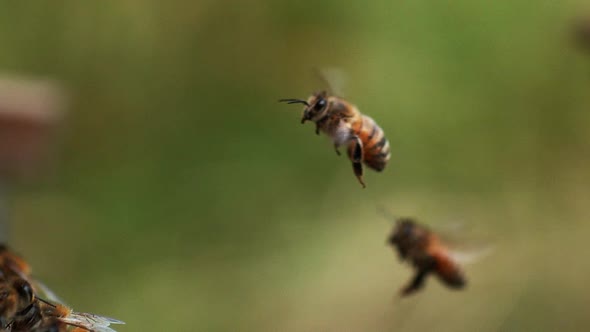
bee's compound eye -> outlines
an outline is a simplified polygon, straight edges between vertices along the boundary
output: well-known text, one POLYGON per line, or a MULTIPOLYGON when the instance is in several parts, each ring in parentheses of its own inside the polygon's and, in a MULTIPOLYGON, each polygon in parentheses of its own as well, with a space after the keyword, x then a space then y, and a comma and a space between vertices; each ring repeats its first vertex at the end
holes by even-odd
POLYGON ((316 111, 320 111, 322 109, 326 106, 326 100, 322 98, 318 100, 315 105, 314 108, 316 111))
POLYGON ((20 280, 16 282, 14 286, 20 296, 28 300, 32 301, 34 292, 30 284, 24 280, 20 280))

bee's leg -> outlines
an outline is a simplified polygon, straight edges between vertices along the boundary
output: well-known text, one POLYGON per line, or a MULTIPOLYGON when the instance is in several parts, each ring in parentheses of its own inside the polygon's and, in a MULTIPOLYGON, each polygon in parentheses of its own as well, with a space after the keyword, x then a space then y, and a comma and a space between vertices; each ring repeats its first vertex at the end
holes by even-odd
POLYGON ((320 135, 320 126, 316 121, 316 127, 315 131, 316 135, 320 135))
POLYGON ((424 286, 425 279, 428 274, 430 273, 430 269, 419 269, 416 274, 409 285, 408 285, 401 290, 401 296, 406 296, 411 294, 420 289, 424 286))
POLYGON ((341 154, 339 150, 338 151, 339 145, 336 143, 334 143, 334 148, 337 155, 340 156, 341 154))
POLYGON ((363 152, 362 143, 359 137, 355 136, 351 140, 348 147, 348 152, 350 160, 352 161, 353 171, 363 188, 367 187, 366 186, 363 180, 363 171, 362 160, 363 152))
POLYGON ((427 259, 421 262, 415 275, 410 284, 403 288, 401 292, 401 296, 406 296, 411 294, 417 291, 423 287, 425 282, 425 278, 432 272, 433 272, 436 266, 436 259, 429 257, 427 259))

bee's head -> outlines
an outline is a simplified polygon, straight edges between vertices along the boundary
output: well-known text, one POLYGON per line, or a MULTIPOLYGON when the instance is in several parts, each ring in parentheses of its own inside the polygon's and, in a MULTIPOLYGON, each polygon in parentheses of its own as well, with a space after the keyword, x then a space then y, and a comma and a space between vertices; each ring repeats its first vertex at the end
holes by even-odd
POLYGON ((412 218, 399 218, 396 222, 394 229, 389 238, 389 243, 392 245, 396 245, 414 237, 416 225, 415 221, 412 218))
POLYGON ((298 99, 281 99, 280 102, 286 102, 289 104, 300 103, 306 106, 304 110, 301 122, 303 124, 306 120, 315 121, 323 117, 328 108, 329 103, 327 99, 327 93, 324 91, 315 93, 309 97, 307 101, 298 99))
POLYGON ((421 227, 417 225, 415 221, 411 218, 404 217, 396 220, 396 224, 391 234, 388 239, 388 243, 392 246, 397 248, 402 258, 405 258, 408 250, 412 248, 415 244, 420 242, 423 237, 425 230, 421 227))
POLYGON ((13 287, 17 294, 19 299, 19 310, 21 310, 27 306, 34 301, 34 291, 32 287, 26 280, 22 279, 18 279, 13 283, 13 287))

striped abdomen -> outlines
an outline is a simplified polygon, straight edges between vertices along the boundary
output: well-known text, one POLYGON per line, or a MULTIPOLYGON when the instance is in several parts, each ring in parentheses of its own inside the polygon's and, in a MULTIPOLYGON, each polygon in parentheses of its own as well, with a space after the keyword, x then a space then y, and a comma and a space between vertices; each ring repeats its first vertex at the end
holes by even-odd
POLYGON ((450 288, 463 288, 467 282, 461 269, 457 263, 453 261, 446 248, 442 247, 434 241, 427 250, 432 258, 433 257, 436 263, 434 270, 436 275, 450 288))
POLYGON ((373 119, 365 115, 361 115, 361 120, 352 128, 355 133, 361 140, 363 144, 363 162, 369 167, 377 171, 382 171, 385 167, 390 158, 390 150, 389 143, 385 137, 383 130, 377 125, 373 119))

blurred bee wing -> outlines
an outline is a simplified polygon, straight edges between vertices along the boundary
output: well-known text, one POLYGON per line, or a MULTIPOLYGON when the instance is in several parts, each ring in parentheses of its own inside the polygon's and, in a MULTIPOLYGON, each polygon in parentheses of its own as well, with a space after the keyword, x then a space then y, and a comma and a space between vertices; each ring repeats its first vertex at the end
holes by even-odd
POLYGON ((316 75, 321 81, 331 94, 337 96, 344 96, 344 91, 348 81, 348 75, 342 70, 338 68, 332 67, 324 67, 320 68, 316 67, 314 71, 316 75))
POLYGON ((493 249, 494 238, 490 238, 491 234, 485 230, 462 221, 456 221, 454 222, 449 222, 433 225, 433 230, 442 242, 446 244, 451 250, 455 250, 458 252, 484 252, 491 253, 493 249))
POLYGON ((70 325, 79 327, 84 328, 90 331, 99 332, 115 332, 117 331, 109 327, 112 324, 125 324, 124 322, 119 320, 107 317, 86 313, 72 312, 71 314, 65 317, 58 318, 63 322, 70 325))
POLYGON ((40 281, 27 275, 19 270, 13 270, 19 277, 25 280, 31 284, 36 294, 36 297, 39 297, 40 294, 42 298, 44 298, 52 302, 56 302, 62 304, 66 303, 58 296, 48 287, 40 281))
POLYGON ((467 265, 472 264, 493 253, 494 249, 494 246, 490 244, 489 237, 488 235, 483 236, 481 232, 477 232, 471 227, 462 222, 456 222, 437 226, 436 231, 441 241, 447 245, 449 249, 451 257, 457 262, 462 265, 467 265))
POLYGON ((484 248, 466 251, 452 250, 450 252, 450 257, 457 262, 462 265, 467 265, 472 264, 491 254, 494 250, 493 246, 488 246, 484 248))
POLYGON ((31 284, 36 293, 36 297, 39 297, 39 294, 43 298, 55 303, 66 304, 61 298, 46 285, 40 281, 34 278, 28 276, 21 271, 15 270, 15 271, 21 278, 25 280, 31 284))
POLYGON ((40 293, 42 298, 46 299, 51 302, 58 303, 66 305, 66 303, 54 292, 47 286, 43 283, 36 279, 32 279, 31 282, 38 293, 40 293))

